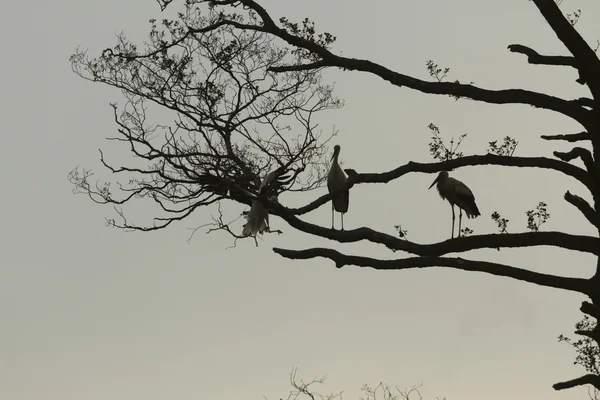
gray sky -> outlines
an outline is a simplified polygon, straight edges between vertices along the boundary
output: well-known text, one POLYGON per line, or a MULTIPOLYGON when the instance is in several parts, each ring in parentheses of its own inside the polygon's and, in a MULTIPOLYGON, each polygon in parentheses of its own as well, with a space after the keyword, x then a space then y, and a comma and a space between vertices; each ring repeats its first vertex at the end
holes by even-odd
MULTIPOLYGON (((153 0, 57 1, 10 2, 2 12, 2 124, 0 168, 3 183, 0 270, 0 398, 13 400, 250 399, 287 397, 289 369, 297 365, 300 377, 328 376, 324 392, 343 391, 346 399, 357 398, 361 385, 386 381, 403 389, 422 382, 424 399, 446 396, 450 399, 580 399, 587 396, 585 388, 556 393, 550 385, 584 373, 572 364, 574 353, 555 338, 572 330, 582 296, 485 275, 437 268, 408 271, 384 272, 348 267, 338 271, 324 259, 293 263, 271 252, 273 246, 299 249, 314 246, 331 246, 349 253, 391 258, 403 256, 366 243, 341 245, 296 233, 275 217, 271 223, 286 234, 265 237, 258 249, 248 240, 225 252, 231 241, 225 234, 198 235, 188 244, 189 229, 209 221, 206 211, 161 232, 132 234, 105 227, 103 218, 113 211, 72 194, 66 175, 77 164, 99 169, 98 150, 115 131, 109 101, 122 101, 119 91, 81 80, 71 72, 68 57, 79 43, 94 53, 115 43, 114 33, 124 30, 132 40, 145 38, 148 18, 162 18, 153 0)), ((506 51, 508 44, 521 43, 547 54, 568 54, 530 1, 375 1, 369 2, 269 0, 261 2, 275 15, 298 21, 307 16, 317 21, 317 28, 339 36, 335 49, 347 56, 367 58, 404 73, 426 78, 425 61, 431 59, 452 69, 449 76, 490 88, 524 87, 570 98, 586 95, 572 69, 529 66, 524 57, 506 51)), ((516 154, 552 156, 553 144, 541 141, 540 134, 576 132, 579 127, 567 119, 526 106, 497 106, 426 95, 392 86, 370 75, 330 70, 326 75, 347 107, 327 113, 320 124, 326 130, 338 128, 344 166, 367 172, 385 171, 409 161, 429 161, 427 123, 437 123, 445 137, 467 133, 464 153, 484 153, 488 142, 511 134, 520 141, 516 154)), ((495 210, 510 219, 509 231, 525 231, 525 211, 546 200, 552 218, 542 229, 594 234, 581 215, 561 199, 566 189, 589 198, 580 185, 552 172, 479 166, 453 172, 474 191, 483 216, 466 224, 480 234, 496 230, 489 216, 495 210)), ((398 222, 409 231, 410 239, 424 244, 446 239, 450 234, 451 210, 429 186, 433 175, 414 174, 383 186, 353 188, 345 227, 367 226, 390 233, 398 222)), ((574 276, 590 276, 594 264, 591 256, 537 247, 529 250, 477 251, 471 255, 535 270, 574 276)), ((600 2, 589 0, 565 0, 563 9, 584 11, 578 27, 592 44, 599 35, 600 2)), ((328 205, 306 217, 309 221, 330 224, 328 205)), ((306 199, 282 198, 293 206, 306 199)))

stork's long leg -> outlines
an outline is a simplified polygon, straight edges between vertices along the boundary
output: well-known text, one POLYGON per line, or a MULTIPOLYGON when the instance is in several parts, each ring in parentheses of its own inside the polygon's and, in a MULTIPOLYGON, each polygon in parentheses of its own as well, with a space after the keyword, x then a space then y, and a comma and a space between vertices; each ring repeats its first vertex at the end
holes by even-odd
POLYGON ((334 211, 335 213, 333 202, 332 203, 332 230, 334 230, 334 211))
POLYGON ((462 208, 459 208, 460 212, 459 210, 459 230, 458 235, 460 238, 462 230, 461 229, 462 213, 462 208))
POLYGON ((454 206, 455 205, 451 204, 452 210, 452 239, 454 236, 454 231, 455 219, 455 215, 454 206))
POLYGON ((341 231, 344 231, 344 226, 343 221, 344 213, 341 213, 341 231))

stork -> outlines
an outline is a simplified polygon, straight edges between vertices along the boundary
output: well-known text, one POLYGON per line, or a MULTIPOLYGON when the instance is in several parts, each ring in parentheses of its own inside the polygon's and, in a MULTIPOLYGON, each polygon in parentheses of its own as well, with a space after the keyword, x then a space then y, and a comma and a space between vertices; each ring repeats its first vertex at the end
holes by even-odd
MULTIPOLYGON (((341 149, 339 145, 334 145, 334 152, 332 158, 332 164, 329 171, 327 179, 327 185, 329 193, 332 193, 337 190, 344 187, 347 179, 345 174, 338 162, 339 153, 341 149)), ((332 231, 334 228, 334 211, 341 212, 341 229, 343 232, 343 215, 348 211, 349 201, 349 190, 347 189, 332 197, 332 231)))
POLYGON ((269 229, 268 222, 268 212, 264 206, 260 201, 256 200, 252 200, 252 205, 249 211, 245 211, 243 214, 247 220, 246 224, 244 224, 242 232, 242 236, 252 236, 256 237, 257 232, 261 234, 269 229))
MULTIPOLYGON (((252 204, 250 210, 243 213, 247 221, 242 230, 242 236, 252 236, 256 237, 256 233, 264 234, 262 233, 269 230, 269 215, 268 210, 263 203, 258 200, 252 200, 252 204)), ((267 174, 260 184, 258 192, 260 196, 268 196, 268 200, 274 202, 278 202, 278 191, 282 186, 291 181, 294 177, 285 176, 285 168, 281 167, 267 174)))
POLYGON ((437 189, 441 198, 448 201, 452 208, 452 239, 454 236, 455 214, 454 205, 458 206, 460 210, 459 219, 459 236, 460 238, 462 215, 463 209, 468 218, 474 218, 480 215, 479 210, 475 202, 474 196, 472 192, 465 184, 458 180, 450 177, 447 171, 441 171, 428 189, 431 189, 437 182, 437 189))

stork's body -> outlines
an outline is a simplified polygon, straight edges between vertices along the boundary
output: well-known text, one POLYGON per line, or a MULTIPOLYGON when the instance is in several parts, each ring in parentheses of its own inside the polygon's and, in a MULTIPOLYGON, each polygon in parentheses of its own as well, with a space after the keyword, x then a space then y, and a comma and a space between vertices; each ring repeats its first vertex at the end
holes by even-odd
POLYGON ((256 200, 252 200, 252 205, 249 211, 245 212, 245 216, 247 220, 246 224, 243 226, 242 235, 245 236, 253 236, 255 237, 257 233, 263 234, 263 232, 269 229, 268 222, 268 212, 262 203, 256 200))
MULTIPOLYGON (((338 161, 339 154, 341 149, 339 145, 334 145, 334 152, 332 158, 332 164, 328 174, 327 183, 329 194, 345 186, 346 182, 346 176, 344 172, 341 168, 338 161)), ((334 212, 336 211, 341 213, 341 230, 343 230, 343 216, 348 211, 349 203, 349 190, 346 189, 332 198, 332 229, 334 229, 334 212)))
MULTIPOLYGON (((257 200, 252 200, 252 204, 250 210, 243 213, 247 220, 247 223, 243 226, 242 235, 245 236, 254 236, 258 233, 262 234, 270 229, 269 224, 269 213, 264 204, 257 200)), ((260 196, 271 195, 267 198, 273 202, 277 202, 278 198, 277 191, 282 185, 289 182, 285 180, 290 178, 284 175, 284 168, 279 168, 267 174, 260 184, 258 192, 260 196)))
POLYGON ((462 182, 449 176, 448 172, 442 170, 429 188, 430 190, 437 182, 437 189, 441 198, 448 201, 452 208, 452 239, 454 236, 455 215, 454 206, 458 206, 460 211, 459 216, 459 237, 461 231, 462 213, 463 209, 468 218, 475 218, 481 214, 475 202, 474 196, 471 190, 462 182))

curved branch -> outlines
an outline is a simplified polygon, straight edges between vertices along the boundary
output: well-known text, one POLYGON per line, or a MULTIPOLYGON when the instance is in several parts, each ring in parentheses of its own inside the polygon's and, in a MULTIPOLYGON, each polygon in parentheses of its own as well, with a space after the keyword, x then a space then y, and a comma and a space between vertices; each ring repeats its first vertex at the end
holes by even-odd
POLYGON ((507 47, 511 52, 518 53, 528 56, 528 64, 542 65, 563 66, 569 66, 577 69, 576 61, 574 57, 570 56, 555 56, 541 55, 536 51, 526 46, 518 44, 512 44, 507 47))
POLYGON ((587 201, 580 197, 572 194, 568 190, 564 196, 565 200, 577 208, 586 218, 591 224, 600 229, 600 222, 597 217, 595 211, 587 201))
POLYGON ((560 232, 533 232, 510 234, 497 234, 479 235, 462 237, 431 244, 418 244, 364 227, 351 230, 339 231, 306 222, 287 212, 285 208, 272 203, 267 206, 273 209, 272 214, 281 217, 291 226, 303 232, 343 243, 357 242, 364 240, 377 244, 381 244, 394 251, 402 251, 421 256, 438 256, 450 253, 460 253, 476 249, 493 248, 509 248, 543 246, 554 246, 566 249, 600 255, 600 239, 588 236, 572 235, 560 232))
POLYGON ((581 377, 567 381, 562 382, 554 384, 553 387, 556 390, 562 390, 572 388, 578 386, 582 386, 586 384, 590 384, 600 390, 600 377, 592 374, 588 374, 581 377))
POLYGON ((589 150, 581 147, 576 147, 568 152, 562 152, 556 151, 552 153, 563 161, 568 162, 576 158, 581 158, 588 172, 592 173, 595 169, 594 161, 592 155, 589 150))
MULTIPOLYGON (((543 157, 530 157, 500 156, 489 154, 462 157, 457 159, 435 163, 424 163, 410 162, 390 171, 382 173, 358 173, 350 168, 345 170, 349 176, 345 187, 340 189, 339 192, 352 188, 355 184, 370 183, 387 183, 409 173, 415 172, 426 173, 436 173, 443 170, 450 170, 461 167, 469 166, 486 165, 541 168, 559 171, 576 179, 587 187, 590 191, 594 191, 594 184, 586 171, 576 166, 561 161, 543 157)), ((338 192, 325 194, 314 201, 302 207, 285 209, 288 213, 296 215, 303 215, 316 209, 330 201, 338 192)))
POLYGON ((302 250, 294 250, 274 248, 274 252, 286 258, 297 260, 302 259, 310 259, 320 257, 327 258, 335 262, 337 269, 347 265, 353 265, 361 267, 368 267, 381 270, 396 270, 431 267, 446 267, 469 271, 483 272, 489 274, 506 277, 543 286, 579 292, 585 294, 589 288, 588 280, 579 278, 563 277, 535 272, 506 265, 496 263, 455 258, 435 257, 415 257, 392 260, 380 260, 367 257, 347 255, 332 249, 320 248, 314 248, 302 250))

